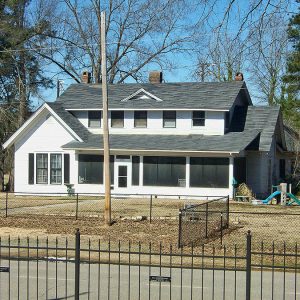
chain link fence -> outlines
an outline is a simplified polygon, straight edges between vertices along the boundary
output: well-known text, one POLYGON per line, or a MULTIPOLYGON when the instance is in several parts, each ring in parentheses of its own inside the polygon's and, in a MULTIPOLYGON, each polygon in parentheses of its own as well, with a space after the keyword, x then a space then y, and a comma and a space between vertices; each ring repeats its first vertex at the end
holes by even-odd
POLYGON ((220 232, 219 236, 220 236, 222 240, 223 234, 223 229, 228 228, 229 226, 229 196, 212 200, 205 203, 198 204, 194 204, 187 206, 179 211, 179 234, 178 243, 179 247, 188 245, 192 245, 203 244, 206 240, 215 236, 220 232))
MULTIPOLYGON (((15 216, 38 216, 40 215, 69 217, 77 219, 90 217, 103 218, 104 216, 105 199, 103 194, 55 193, 56 194, 44 193, 29 194, 27 193, 14 193, 9 192, 5 193, 0 193, 0 216, 4 217, 15 216)), ((145 195, 111 195, 111 204, 112 218, 116 220, 147 220, 150 222, 154 222, 158 220, 178 220, 178 210, 193 203, 200 204, 205 200, 217 198, 216 196, 185 196, 145 195)))

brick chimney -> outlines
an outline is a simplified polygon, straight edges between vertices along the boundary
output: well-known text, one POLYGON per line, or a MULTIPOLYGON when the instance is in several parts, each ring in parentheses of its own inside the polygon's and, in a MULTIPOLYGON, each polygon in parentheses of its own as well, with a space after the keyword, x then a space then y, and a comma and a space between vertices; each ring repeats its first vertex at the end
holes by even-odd
POLYGON ((243 81, 244 80, 243 73, 239 72, 237 72, 235 76, 235 81, 243 81))
POLYGON ((153 84, 162 83, 163 79, 163 75, 162 71, 151 71, 149 74, 149 82, 153 84))
POLYGON ((82 73, 81 82, 87 84, 91 83, 91 74, 92 73, 85 71, 82 73))

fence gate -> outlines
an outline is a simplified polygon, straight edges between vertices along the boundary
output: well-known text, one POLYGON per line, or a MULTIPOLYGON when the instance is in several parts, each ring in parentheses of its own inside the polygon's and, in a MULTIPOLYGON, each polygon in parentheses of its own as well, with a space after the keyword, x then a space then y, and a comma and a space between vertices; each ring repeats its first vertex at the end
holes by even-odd
POLYGON ((299 254, 297 245, 291 247, 284 244, 280 247, 274 244, 270 246, 263 243, 256 245, 252 244, 250 231, 245 239, 244 247, 211 247, 207 245, 198 247, 181 248, 159 244, 142 245, 138 243, 106 242, 85 239, 81 237, 78 230, 74 239, 24 239, 0 238, 0 299, 129 299, 247 299, 300 299, 299 272, 299 254))

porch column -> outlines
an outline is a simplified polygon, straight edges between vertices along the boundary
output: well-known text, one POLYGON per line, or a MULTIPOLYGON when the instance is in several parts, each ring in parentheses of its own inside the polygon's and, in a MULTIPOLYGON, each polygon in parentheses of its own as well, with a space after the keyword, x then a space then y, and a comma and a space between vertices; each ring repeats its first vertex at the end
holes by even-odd
POLYGON ((232 182, 233 184, 233 179, 234 163, 234 157, 230 156, 229 159, 229 194, 230 198, 233 198, 233 187, 232 182))
POLYGON ((190 186, 190 157, 186 157, 186 188, 189 188, 190 186))
POLYGON ((140 156, 139 172, 139 186, 143 186, 143 156, 140 156))

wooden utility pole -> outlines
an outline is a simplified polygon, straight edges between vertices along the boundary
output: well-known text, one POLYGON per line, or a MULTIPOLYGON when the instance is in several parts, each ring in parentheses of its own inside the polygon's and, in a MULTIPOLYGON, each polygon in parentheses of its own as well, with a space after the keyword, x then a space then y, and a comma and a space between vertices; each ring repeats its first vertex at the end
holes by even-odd
POLYGON ((104 165, 104 173, 105 195, 105 221, 106 225, 111 226, 111 198, 110 175, 110 156, 109 141, 108 118, 108 108, 107 85, 107 80, 106 57, 106 15, 104 10, 101 14, 101 57, 102 61, 101 65, 102 79, 102 88, 103 110, 103 131, 104 165))

